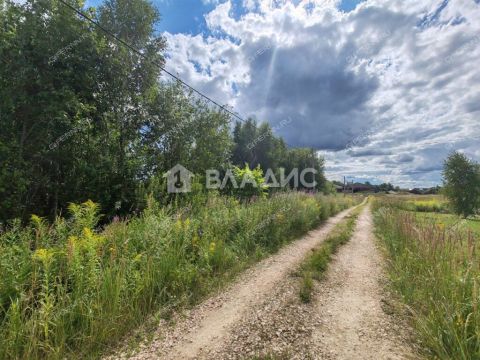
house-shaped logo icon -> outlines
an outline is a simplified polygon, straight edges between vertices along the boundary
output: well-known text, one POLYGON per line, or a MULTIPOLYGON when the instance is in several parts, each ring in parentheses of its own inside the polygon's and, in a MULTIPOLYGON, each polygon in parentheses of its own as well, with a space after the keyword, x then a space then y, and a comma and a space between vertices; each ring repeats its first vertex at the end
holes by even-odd
POLYGON ((178 164, 173 167, 166 173, 162 176, 167 178, 167 189, 169 193, 186 193, 191 191, 191 180, 194 175, 190 171, 180 164, 178 164))

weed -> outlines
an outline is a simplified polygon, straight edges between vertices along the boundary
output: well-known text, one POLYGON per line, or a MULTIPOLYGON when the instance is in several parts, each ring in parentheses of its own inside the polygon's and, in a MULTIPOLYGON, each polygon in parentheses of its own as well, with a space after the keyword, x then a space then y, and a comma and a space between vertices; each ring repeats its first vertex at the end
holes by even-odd
POLYGON ((303 278, 301 287, 300 292, 300 299, 305 303, 309 303, 311 300, 311 296, 313 288, 313 281, 311 273, 307 271, 303 272, 303 278))

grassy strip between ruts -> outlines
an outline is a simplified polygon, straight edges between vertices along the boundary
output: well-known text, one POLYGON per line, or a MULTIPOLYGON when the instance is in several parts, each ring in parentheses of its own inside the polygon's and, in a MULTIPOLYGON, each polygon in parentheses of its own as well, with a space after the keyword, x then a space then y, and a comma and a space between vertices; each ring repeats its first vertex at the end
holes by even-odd
POLYGON ((364 206, 360 206, 355 209, 343 220, 335 226, 325 241, 320 244, 301 265, 299 270, 302 281, 299 295, 302 302, 306 303, 311 302, 314 280, 321 280, 330 262, 332 255, 336 253, 341 246, 349 241, 353 234, 357 218, 364 206))

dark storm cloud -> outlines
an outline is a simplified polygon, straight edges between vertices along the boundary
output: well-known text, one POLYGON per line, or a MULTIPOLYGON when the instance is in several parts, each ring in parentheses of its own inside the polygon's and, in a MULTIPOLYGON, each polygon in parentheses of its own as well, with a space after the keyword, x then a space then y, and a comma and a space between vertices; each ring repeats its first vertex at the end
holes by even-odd
MULTIPOLYGON (((316 46, 315 42, 287 48, 275 49, 269 56, 268 61, 271 67, 266 81, 254 81, 242 91, 252 95, 253 100, 250 104, 262 109, 262 113, 268 113, 269 121, 274 126, 284 119, 291 118, 294 125, 279 130, 280 135, 284 136, 288 144, 295 146, 309 146, 319 149, 343 149, 350 139, 358 134, 370 120, 365 104, 371 97, 378 87, 378 79, 364 73, 356 74, 346 68, 333 67, 336 58, 335 49, 316 46), (315 61, 320 54, 325 54, 323 62, 315 61)), ((254 79, 265 77, 265 59, 252 64, 251 74, 254 79)))

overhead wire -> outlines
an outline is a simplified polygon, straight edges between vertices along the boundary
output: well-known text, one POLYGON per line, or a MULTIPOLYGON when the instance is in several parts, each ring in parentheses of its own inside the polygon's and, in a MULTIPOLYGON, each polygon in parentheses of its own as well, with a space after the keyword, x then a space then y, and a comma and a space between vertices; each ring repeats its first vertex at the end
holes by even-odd
POLYGON ((74 11, 77 15, 81 17, 97 27, 109 36, 138 55, 156 65, 165 73, 175 79, 183 85, 195 93, 199 95, 203 98, 209 101, 224 111, 242 122, 246 122, 242 117, 226 108, 224 105, 219 104, 219 103, 187 83, 178 76, 167 70, 163 65, 156 61, 150 59, 138 49, 132 45, 128 43, 116 35, 96 21, 72 5, 67 2, 63 0, 59 0, 60 3, 74 11))

